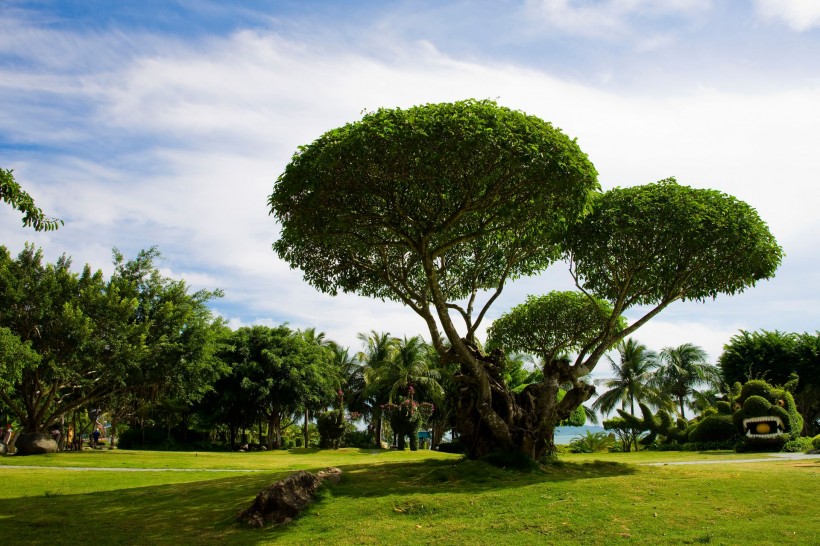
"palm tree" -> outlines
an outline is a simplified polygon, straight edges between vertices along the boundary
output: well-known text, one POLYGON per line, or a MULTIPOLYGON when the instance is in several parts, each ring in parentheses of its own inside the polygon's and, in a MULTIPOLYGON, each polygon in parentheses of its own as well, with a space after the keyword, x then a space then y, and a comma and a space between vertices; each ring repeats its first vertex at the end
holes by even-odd
POLYGON ((443 390, 438 381, 440 377, 439 372, 431 367, 428 347, 421 337, 416 336, 411 338, 406 337, 398 343, 391 358, 382 362, 371 370, 370 381, 388 388, 388 401, 392 402, 399 392, 407 392, 411 386, 419 399, 439 400, 443 394, 443 390))
POLYGON ((707 354, 702 348, 691 343, 687 343, 676 347, 666 347, 661 351, 660 358, 662 363, 653 380, 653 385, 662 393, 674 398, 680 411, 681 418, 685 419, 684 404, 689 404, 688 399, 695 391, 695 386, 711 383, 717 378, 717 368, 706 362, 707 354))
POLYGON ((376 446, 380 446, 382 433, 382 418, 381 405, 387 403, 389 398, 389 393, 383 385, 372 381, 373 370, 382 366, 391 359, 399 340, 388 333, 378 333, 373 329, 369 334, 359 333, 358 338, 364 343, 364 350, 357 354, 357 358, 362 364, 366 386, 362 393, 362 406, 370 408, 371 423, 373 424, 376 446))
POLYGON ((604 414, 608 414, 620 403, 621 409, 625 409, 628 402, 630 414, 634 415, 635 403, 652 396, 651 389, 649 385, 651 373, 658 365, 657 354, 630 337, 618 344, 617 349, 620 356, 620 363, 616 363, 612 358, 607 355, 615 374, 614 378, 597 380, 595 384, 602 384, 610 389, 599 396, 592 407, 604 414))

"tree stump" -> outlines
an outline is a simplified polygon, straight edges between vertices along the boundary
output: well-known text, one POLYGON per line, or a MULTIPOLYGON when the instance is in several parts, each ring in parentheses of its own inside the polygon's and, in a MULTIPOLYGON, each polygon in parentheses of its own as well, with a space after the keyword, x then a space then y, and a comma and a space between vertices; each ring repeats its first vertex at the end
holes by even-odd
POLYGON ((252 505, 247 509, 238 514, 237 519, 253 526, 263 527, 267 522, 276 525, 285 525, 291 521, 308 505, 312 502, 315 495, 324 480, 328 480, 332 483, 338 483, 341 477, 341 469, 332 467, 314 474, 306 471, 300 471, 263 489, 257 496, 252 505))

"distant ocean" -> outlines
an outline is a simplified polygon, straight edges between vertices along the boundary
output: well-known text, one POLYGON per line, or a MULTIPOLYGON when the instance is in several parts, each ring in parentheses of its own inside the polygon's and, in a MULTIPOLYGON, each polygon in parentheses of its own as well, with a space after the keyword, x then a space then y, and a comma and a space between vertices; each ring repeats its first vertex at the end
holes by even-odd
POLYGON ((586 426, 574 427, 562 427, 556 428, 554 441, 556 445, 567 445, 576 437, 586 435, 586 431, 593 432, 605 432, 605 430, 602 426, 592 425, 584 425, 586 426))

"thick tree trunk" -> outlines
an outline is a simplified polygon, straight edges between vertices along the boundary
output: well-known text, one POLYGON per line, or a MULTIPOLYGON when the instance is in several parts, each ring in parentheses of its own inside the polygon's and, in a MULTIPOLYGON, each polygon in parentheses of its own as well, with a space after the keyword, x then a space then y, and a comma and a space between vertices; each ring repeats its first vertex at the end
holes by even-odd
POLYGON ((573 381, 569 364, 558 362, 549 363, 544 369, 545 381, 527 386, 521 393, 516 394, 509 390, 503 382, 503 354, 497 351, 485 356, 478 349, 474 349, 475 356, 485 371, 491 394, 489 403, 480 404, 482 383, 478 378, 473 377, 468 366, 463 365, 454 379, 461 384, 456 412, 459 434, 469 458, 478 458, 495 451, 518 452, 534 460, 548 458, 555 453, 554 434, 555 427, 595 393, 594 387, 575 380, 575 387, 568 391, 559 403, 557 399, 559 384, 573 381))

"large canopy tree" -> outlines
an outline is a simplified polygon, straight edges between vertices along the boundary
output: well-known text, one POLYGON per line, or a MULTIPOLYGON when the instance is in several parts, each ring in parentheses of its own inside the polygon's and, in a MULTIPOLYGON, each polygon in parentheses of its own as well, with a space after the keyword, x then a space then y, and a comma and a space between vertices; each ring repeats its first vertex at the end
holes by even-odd
MULTIPOLYGON (((569 251, 576 279, 587 290, 611 301, 613 310, 598 335, 583 346, 570 376, 573 387, 564 398, 567 406, 585 402, 595 390, 579 381, 618 338, 619 314, 631 304, 656 302, 664 306, 679 298, 698 298, 718 292, 737 291, 759 279, 771 276, 780 259, 780 249, 752 209, 715 191, 711 202, 701 203, 696 190, 681 190, 683 209, 666 218, 664 207, 650 204, 643 217, 636 214, 615 235, 597 229, 619 207, 624 213, 633 199, 596 199, 597 171, 576 143, 546 121, 485 101, 468 101, 371 112, 360 121, 328 132, 309 145, 300 148, 276 183, 268 204, 283 228, 274 248, 280 257, 303 271, 306 281, 326 293, 350 292, 403 302, 425 320, 433 345, 444 359, 457 363, 464 410, 459 427, 472 457, 496 449, 519 451, 538 459, 550 445, 536 440, 545 423, 502 382, 498 353, 486 355, 474 341, 477 329, 508 280, 537 273, 569 251), (567 233, 594 205, 604 212, 593 214, 585 229, 567 233), (645 284, 643 278, 659 275, 658 283, 645 284), (707 238, 690 244, 693 235, 707 238), (714 263, 719 273, 708 272, 714 263)), ((656 196, 648 189, 638 209, 656 196)))
POLYGON ((0 247, 0 323, 5 354, 0 354, 0 399, 19 419, 26 432, 40 432, 66 413, 93 405, 101 408, 112 395, 128 392, 141 400, 153 392, 197 398, 218 375, 210 346, 212 323, 206 301, 218 294, 206 291, 189 294, 185 283, 160 276, 154 264, 159 255, 154 249, 141 252, 135 260, 126 261, 115 251, 115 273, 106 281, 101 271, 93 272, 88 265, 79 274, 72 271, 70 258, 62 257, 54 264, 44 264, 42 252, 28 244, 15 260, 4 247, 0 247))

